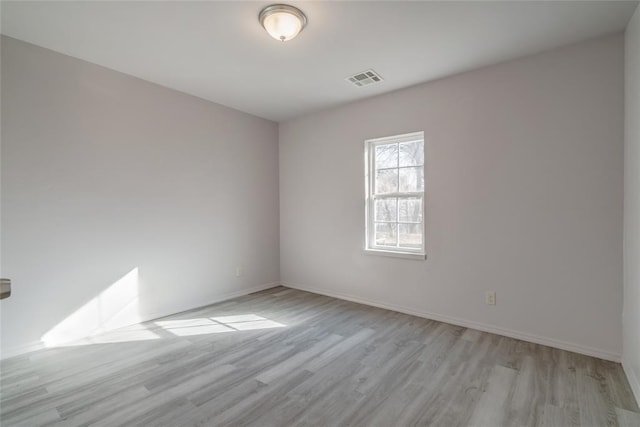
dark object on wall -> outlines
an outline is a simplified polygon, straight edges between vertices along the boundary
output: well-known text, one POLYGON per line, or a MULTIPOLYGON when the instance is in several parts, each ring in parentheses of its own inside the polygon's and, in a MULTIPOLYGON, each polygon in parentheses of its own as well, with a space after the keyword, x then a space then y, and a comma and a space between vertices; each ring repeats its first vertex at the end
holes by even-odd
POLYGON ((9 297, 11 294, 11 280, 9 279, 1 278, 0 281, 0 299, 4 299, 9 297))

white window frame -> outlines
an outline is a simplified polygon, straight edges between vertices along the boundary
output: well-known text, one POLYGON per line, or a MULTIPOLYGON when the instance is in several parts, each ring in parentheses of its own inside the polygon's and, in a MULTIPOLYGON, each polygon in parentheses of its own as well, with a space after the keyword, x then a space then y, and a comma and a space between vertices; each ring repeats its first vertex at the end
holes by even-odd
POLYGON ((426 188, 426 177, 425 170, 426 158, 423 162, 423 175, 425 178, 425 184, 422 192, 407 192, 387 193, 380 195, 375 195, 375 147, 379 145, 408 142, 423 141, 423 151, 424 149, 424 131, 410 133, 380 138, 370 139, 365 141, 365 225, 365 253, 411 259, 423 260, 426 259, 426 233, 425 224, 426 210, 424 193, 426 188), (387 198, 393 198, 396 197, 411 197, 420 198, 422 202, 422 244, 420 248, 407 248, 384 246, 376 245, 374 236, 375 230, 375 223, 374 218, 375 212, 375 208, 374 204, 376 199, 387 198))

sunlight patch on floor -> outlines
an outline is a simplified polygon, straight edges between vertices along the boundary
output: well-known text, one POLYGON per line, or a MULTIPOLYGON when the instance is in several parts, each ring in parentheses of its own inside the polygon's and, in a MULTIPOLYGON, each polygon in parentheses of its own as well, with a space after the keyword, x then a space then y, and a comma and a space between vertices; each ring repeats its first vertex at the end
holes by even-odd
POLYGON ((178 336, 185 336, 200 335, 218 333, 225 333, 237 331, 257 330, 262 329, 281 328, 287 326, 282 324, 255 314, 245 314, 243 315, 221 316, 217 317, 156 321, 155 324, 161 327, 165 330, 178 336))
POLYGON ((127 329, 106 332, 106 333, 63 344, 57 345, 57 347, 68 346, 79 346, 97 344, 106 344, 156 340, 160 339, 161 337, 152 331, 143 328, 138 330, 131 330, 127 329))

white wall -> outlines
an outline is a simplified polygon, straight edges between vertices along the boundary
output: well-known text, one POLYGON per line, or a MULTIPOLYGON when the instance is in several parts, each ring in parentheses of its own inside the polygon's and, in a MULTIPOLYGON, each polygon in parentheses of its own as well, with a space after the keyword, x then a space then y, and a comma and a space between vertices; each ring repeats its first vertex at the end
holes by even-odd
POLYGON ((621 354, 623 179, 623 39, 619 34, 493 66, 302 117, 280 124, 281 280, 287 285, 348 298, 617 360, 621 354), (364 254, 364 200, 363 141, 367 139, 424 130, 426 147, 427 261, 405 260, 364 254), (497 290, 497 306, 484 304, 484 290, 497 290))
POLYGON ((91 308, 100 294, 99 304, 119 304, 117 287, 104 291, 137 266, 139 274, 139 294, 135 302, 139 316, 146 319, 195 307, 233 295, 242 294, 279 280, 278 132, 277 124, 16 40, 2 36, 2 276, 13 279, 13 295, 2 303, 2 353, 4 357, 35 347, 43 335, 81 307, 91 308), (242 265, 243 276, 235 278, 236 265, 242 265))
POLYGON ((623 364, 637 400, 640 401, 640 8, 638 8, 628 26, 625 36, 625 122, 624 231, 624 297, 623 320, 623 364))

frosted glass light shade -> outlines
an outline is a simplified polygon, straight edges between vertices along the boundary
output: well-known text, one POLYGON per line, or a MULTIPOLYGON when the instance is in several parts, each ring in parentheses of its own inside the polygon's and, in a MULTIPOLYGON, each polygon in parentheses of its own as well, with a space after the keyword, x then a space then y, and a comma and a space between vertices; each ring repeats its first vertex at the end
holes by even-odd
POLYGON ((266 7, 260 13, 259 18, 260 22, 270 36, 279 41, 287 41, 292 39, 300 33, 306 24, 307 20, 303 12, 293 6, 277 4, 266 7))

